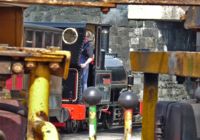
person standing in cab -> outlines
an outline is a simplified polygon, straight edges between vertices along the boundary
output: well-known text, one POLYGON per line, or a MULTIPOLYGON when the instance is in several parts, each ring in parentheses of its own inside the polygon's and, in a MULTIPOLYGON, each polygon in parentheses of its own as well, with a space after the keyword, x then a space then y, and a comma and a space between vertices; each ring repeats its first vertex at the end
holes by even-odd
POLYGON ((93 48, 91 39, 92 33, 90 31, 86 31, 85 37, 83 43, 81 51, 80 62, 80 66, 82 70, 81 79, 81 91, 80 100, 82 100, 82 95, 84 91, 85 90, 86 90, 88 86, 87 85, 88 78, 89 68, 89 64, 93 61, 94 57, 93 52, 93 48))

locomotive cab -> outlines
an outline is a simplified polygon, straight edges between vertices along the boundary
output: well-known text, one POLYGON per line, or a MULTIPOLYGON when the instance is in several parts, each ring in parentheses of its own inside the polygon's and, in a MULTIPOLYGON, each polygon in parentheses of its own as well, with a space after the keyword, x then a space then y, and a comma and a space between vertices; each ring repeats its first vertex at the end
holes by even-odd
MULTIPOLYGON (((87 31, 91 32, 90 40, 93 47, 94 53, 94 62, 89 64, 88 87, 93 86, 97 88, 102 92, 102 96, 101 102, 97 106, 97 112, 99 121, 103 126, 105 128, 109 128, 114 121, 118 122, 123 119, 122 109, 119 105, 117 101, 121 90, 126 87, 127 83, 127 77, 125 68, 124 68, 122 60, 115 54, 111 54, 108 52, 109 48, 109 35, 110 25, 104 24, 93 24, 85 24, 85 31, 80 34, 84 34, 87 31)), ((69 78, 63 82, 63 102, 62 106, 69 110, 70 116, 71 117, 69 121, 67 121, 67 125, 69 130, 67 131, 76 130, 78 129, 72 127, 78 127, 86 121, 87 115, 87 105, 83 104, 80 97, 81 91, 80 93, 80 88, 81 82, 80 84, 81 70, 79 65, 71 65, 71 74, 69 74, 69 78), (74 91, 70 90, 71 87, 74 91)), ((76 56, 76 58, 79 58, 81 54, 79 53, 74 53, 76 56)), ((63 49, 65 49, 65 45, 63 45, 63 49)), ((83 45, 79 43, 80 47, 83 45)))
MULTIPOLYGON (((33 23, 31 24, 43 25, 52 27, 57 28, 62 30, 62 49, 66 50, 71 52, 71 61, 69 71, 68 79, 62 81, 60 85, 54 88, 56 89, 59 88, 62 94, 62 104, 59 109, 55 110, 57 113, 52 112, 50 120, 58 127, 62 127, 69 132, 76 132, 79 128, 80 124, 85 124, 87 116, 87 105, 82 102, 81 94, 81 68, 79 62, 85 34, 87 31, 91 33, 90 38, 89 38, 93 48, 94 52, 94 60, 89 66, 88 86, 94 86, 100 90, 102 94, 102 98, 101 102, 97 106, 97 113, 99 117, 99 121, 103 124, 105 128, 109 128, 110 124, 114 121, 119 121, 123 118, 122 109, 119 105, 117 101, 121 90, 126 87, 127 83, 126 76, 126 71, 123 65, 122 60, 115 54, 111 54, 108 52, 109 48, 109 35, 110 25, 104 24, 78 23, 33 23)), ((58 98, 51 98, 52 105, 58 106, 58 98)), ((54 80, 55 82, 58 80, 54 80)))

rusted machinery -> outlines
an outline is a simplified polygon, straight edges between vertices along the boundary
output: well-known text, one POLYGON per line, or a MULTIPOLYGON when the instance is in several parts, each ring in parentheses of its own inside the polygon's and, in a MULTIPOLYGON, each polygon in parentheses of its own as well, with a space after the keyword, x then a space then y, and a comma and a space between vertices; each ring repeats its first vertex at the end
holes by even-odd
MULTIPOLYGON (((153 140, 155 137, 154 133, 155 128, 154 128, 156 123, 155 120, 155 114, 156 106, 158 98, 158 74, 168 74, 186 77, 200 78, 199 66, 200 62, 199 61, 200 53, 198 52, 191 52, 183 51, 185 52, 178 51, 174 51, 172 52, 130 52, 131 67, 133 71, 138 72, 136 71, 143 72, 144 74, 144 88, 143 105, 143 109, 142 132, 142 139, 147 140, 153 140), (153 63, 156 61, 158 63, 153 63)), ((186 17, 185 27, 188 29, 196 29, 196 31, 199 27, 198 18, 199 14, 199 8, 195 7, 191 7, 188 11, 186 17)))
MULTIPOLYGON (((58 134, 56 128, 52 124, 48 122, 49 107, 48 100, 49 102, 50 78, 50 74, 56 75, 62 77, 66 79, 68 74, 70 59, 70 53, 67 51, 60 51, 55 48, 50 49, 34 48, 24 48, 23 45, 23 33, 24 29, 23 22, 23 9, 27 7, 27 5, 18 4, 14 3, 10 4, 0 2, 1 7, 0 10, 0 32, 1 30, 0 39, 0 79, 1 95, 0 106, 1 110, 0 115, 0 123, 1 137, 5 136, 7 140, 20 139, 53 139, 59 139, 58 134), (16 75, 23 74, 28 73, 30 74, 29 83, 28 92, 29 90, 28 99, 23 92, 23 91, 18 94, 14 92, 8 95, 8 91, 4 90, 5 82, 12 75, 16 75), (20 101, 16 100, 12 100, 10 96, 15 96, 20 94, 20 101), (26 97, 23 100, 21 97, 26 97), (17 47, 10 47, 15 46, 17 47)), ((17 84, 17 81, 14 82, 17 84)))
POLYGON ((8 140, 11 139, 24 139, 26 134, 27 140, 38 139, 51 139, 53 140, 58 139, 58 134, 56 128, 52 124, 48 122, 49 103, 48 102, 49 100, 50 74, 61 76, 65 79, 67 79, 70 60, 70 53, 67 51, 40 49, 35 48, 33 49, 27 48, 5 47, 1 46, 0 55, 0 61, 1 67, 0 71, 2 83, 13 74, 17 74, 28 73, 30 74, 29 83, 30 83, 29 90, 28 99, 24 99, 27 105, 28 112, 26 114, 26 109, 20 107, 23 106, 16 106, 17 102, 16 100, 7 99, 6 93, 2 93, 0 106, 1 112, 0 118, 1 122, 4 122, 0 126, 0 128, 3 132, 8 140), (16 128, 15 127, 19 129, 12 132, 11 136, 9 132, 16 128), (27 125, 27 134, 24 132, 27 125), (20 117, 12 114, 11 113, 20 115, 20 117), (3 115, 4 112, 7 115, 3 115), (11 118, 14 116, 16 118, 11 118))

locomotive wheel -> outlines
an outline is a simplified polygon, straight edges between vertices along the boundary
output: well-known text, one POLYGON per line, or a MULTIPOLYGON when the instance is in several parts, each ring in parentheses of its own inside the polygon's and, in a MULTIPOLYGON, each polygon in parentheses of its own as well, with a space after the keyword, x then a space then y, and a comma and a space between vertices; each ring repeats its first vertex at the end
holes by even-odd
POLYGON ((70 120, 66 122, 66 128, 68 133, 77 133, 79 129, 80 123, 79 121, 75 120, 70 120))
POLYGON ((84 121, 81 121, 80 124, 80 130, 82 131, 83 130, 84 131, 90 129, 88 127, 88 123, 84 121))
POLYGON ((112 117, 110 115, 104 114, 102 117, 102 124, 104 129, 110 129, 112 125, 113 121, 112 122, 112 117))

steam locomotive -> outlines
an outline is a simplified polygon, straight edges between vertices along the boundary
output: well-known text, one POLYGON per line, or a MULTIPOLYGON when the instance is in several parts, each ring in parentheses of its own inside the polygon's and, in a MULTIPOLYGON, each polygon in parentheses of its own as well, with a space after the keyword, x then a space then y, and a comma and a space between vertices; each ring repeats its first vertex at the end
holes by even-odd
MULTIPOLYGON (((88 86, 94 86, 100 90, 103 94, 101 102, 97 106, 97 112, 98 120, 105 128, 109 128, 113 122, 120 122, 123 117, 122 108, 118 105, 117 101, 121 90, 126 87, 127 83, 127 78, 126 71, 121 60, 117 56, 116 54, 108 54, 109 46, 109 33, 110 25, 96 24, 85 24, 81 23, 77 24, 70 23, 72 24, 63 23, 65 24, 53 23, 43 23, 43 25, 59 28, 63 30, 62 37, 62 49, 71 51, 72 58, 71 59, 71 64, 69 72, 69 76, 67 80, 62 80, 62 107, 65 113, 62 114, 63 120, 57 116, 56 118, 51 116, 51 120, 57 127, 61 127, 70 132, 77 132, 80 127, 84 128, 87 124, 87 105, 80 103, 80 97, 79 97, 81 90, 80 77, 81 79, 81 70, 79 64, 79 60, 81 53, 81 48, 83 43, 85 32, 88 31, 92 33, 92 36, 90 36, 90 40, 93 42, 94 50, 94 64, 90 64, 89 71, 88 86)), ((52 113, 52 116, 56 116, 57 113, 52 113)))
MULTIPOLYGON (((99 123, 105 128, 109 128, 114 123, 120 124, 123 120, 123 109, 119 106, 118 102, 118 98, 121 90, 127 87, 127 74, 122 61, 117 55, 108 52, 109 48, 109 35, 110 25, 104 24, 75 23, 58 23, 30 22, 25 24, 25 35, 24 46, 29 47, 51 47, 56 48, 56 46, 62 46, 61 49, 71 51, 71 60, 68 79, 63 81, 61 78, 55 76, 51 76, 51 87, 50 91, 51 93, 49 101, 50 103, 50 120, 56 127, 61 128, 68 132, 77 132, 81 128, 85 128, 87 124, 87 105, 82 103, 80 99, 81 86, 80 82, 81 74, 81 69, 79 65, 79 60, 81 53, 81 49, 86 31, 91 32, 90 40, 92 41, 94 48, 94 63, 90 64, 89 71, 88 86, 94 86, 100 90, 102 94, 102 98, 101 102, 97 106, 97 117, 99 123)), ((28 76, 24 75, 21 78, 22 83, 19 88, 28 87, 27 82, 28 76)), ((20 83, 20 76, 17 76, 18 83, 20 83)), ((7 80, 7 86, 9 83, 7 80)), ((17 89, 18 87, 14 88, 17 89)))

